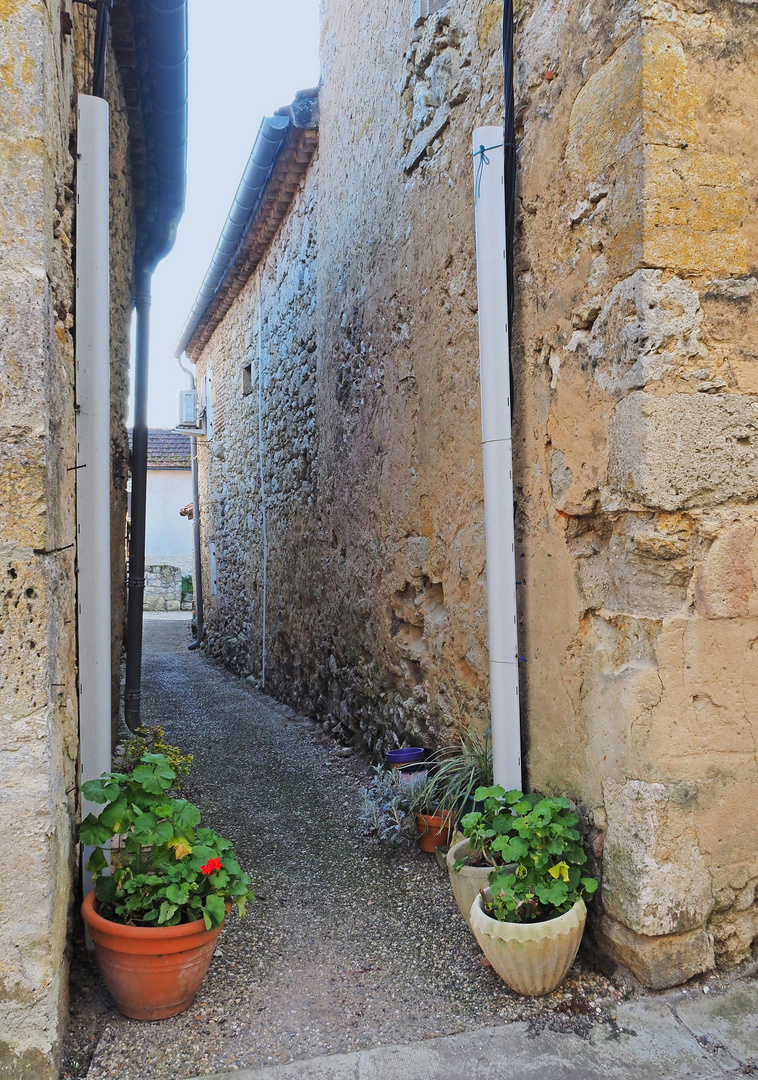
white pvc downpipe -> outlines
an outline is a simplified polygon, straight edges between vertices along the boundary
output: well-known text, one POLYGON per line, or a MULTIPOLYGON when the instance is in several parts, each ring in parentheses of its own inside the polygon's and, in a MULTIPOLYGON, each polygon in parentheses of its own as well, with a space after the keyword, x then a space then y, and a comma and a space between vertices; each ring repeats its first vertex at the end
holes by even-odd
MULTIPOLYGON (((92 779, 111 769, 111 631, 110 482, 111 472, 109 193, 109 108, 105 99, 82 95, 78 99, 78 140, 76 242, 76 422, 77 600, 81 782, 92 779)), ((103 807, 82 800, 82 817, 103 807)), ((91 890, 91 877, 84 871, 84 893, 91 890)), ((91 849, 84 849, 84 863, 88 860, 91 849)))
POLYGON ((473 133, 477 275, 486 549, 492 742, 494 780, 508 790, 522 787, 513 494, 506 233, 505 217, 503 128, 490 126, 477 128, 473 133))

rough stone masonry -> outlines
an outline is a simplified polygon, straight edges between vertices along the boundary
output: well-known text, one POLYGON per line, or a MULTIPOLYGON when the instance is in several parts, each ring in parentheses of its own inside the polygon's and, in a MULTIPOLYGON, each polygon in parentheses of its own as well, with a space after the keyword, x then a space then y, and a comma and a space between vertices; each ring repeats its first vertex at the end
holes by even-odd
MULTIPOLYGON (((85 10, 67 2, 0 0, 0 366, 0 847, 4 881, 0 904, 0 1077, 51 1080, 58 1075, 59 1038, 67 1001, 66 944, 71 901, 77 788, 78 734, 75 587, 74 247, 75 93, 86 82, 85 10)), ((115 63, 110 55, 107 94, 111 103, 111 212, 113 244, 112 331, 112 376, 114 579, 122 582, 126 467, 124 414, 126 402, 132 228, 125 109, 115 63)), ((118 603, 114 607, 114 639, 120 643, 118 603)))
MULTIPOLYGON (((569 795, 583 810, 604 881, 594 931, 600 943, 656 988, 745 957, 758 933, 758 667, 758 278, 758 148, 758 11, 753 3, 724 0, 541 0, 516 4, 518 185, 514 343, 514 437, 523 718, 530 787, 569 795)), ((201 451, 204 554, 215 543, 216 593, 206 583, 208 647, 242 674, 261 677, 263 580, 261 469, 267 503, 266 688, 316 715, 335 735, 379 753, 401 739, 435 746, 467 723, 483 731, 488 717, 485 580, 470 132, 502 120, 501 3, 453 0, 433 12, 405 0, 327 0, 322 9, 319 150, 284 224, 198 359, 198 374, 212 373, 216 431, 201 451), (258 362, 263 453, 259 454, 258 362)))

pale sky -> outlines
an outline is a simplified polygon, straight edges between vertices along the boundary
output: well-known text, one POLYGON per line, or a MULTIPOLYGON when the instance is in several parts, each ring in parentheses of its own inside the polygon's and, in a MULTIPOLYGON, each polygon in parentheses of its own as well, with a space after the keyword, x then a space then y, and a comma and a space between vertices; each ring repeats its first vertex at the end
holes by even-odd
POLYGON ((252 0, 189 0, 189 135, 186 208, 173 251, 155 270, 153 286, 148 422, 150 427, 174 427, 174 393, 190 385, 171 354, 205 275, 264 114, 272 115, 279 107, 290 103, 298 91, 318 84, 318 0, 289 0, 273 3, 252 0))

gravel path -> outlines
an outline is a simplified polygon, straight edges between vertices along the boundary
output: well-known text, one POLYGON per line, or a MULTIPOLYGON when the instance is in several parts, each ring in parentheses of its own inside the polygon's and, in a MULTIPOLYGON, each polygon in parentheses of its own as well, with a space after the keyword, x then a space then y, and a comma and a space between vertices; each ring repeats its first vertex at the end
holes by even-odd
POLYGON ((631 988, 608 980, 580 960, 560 990, 544 999, 523 999, 509 991, 482 961, 478 948, 457 912, 446 877, 433 858, 413 847, 387 848, 364 836, 357 820, 360 791, 367 781, 368 765, 355 755, 344 757, 315 724, 261 694, 202 655, 187 651, 188 629, 183 622, 145 620, 144 701, 145 722, 163 725, 167 740, 196 756, 184 793, 201 807, 205 823, 229 837, 252 878, 257 901, 241 921, 234 916, 222 933, 214 962, 191 1010, 158 1024, 127 1020, 117 1012, 78 941, 72 970, 71 1023, 64 1055, 63 1080, 184 1080, 191 1076, 418 1040, 518 1019, 529 1019, 535 1029, 586 1031, 595 1022, 613 1023, 615 1003, 631 988))

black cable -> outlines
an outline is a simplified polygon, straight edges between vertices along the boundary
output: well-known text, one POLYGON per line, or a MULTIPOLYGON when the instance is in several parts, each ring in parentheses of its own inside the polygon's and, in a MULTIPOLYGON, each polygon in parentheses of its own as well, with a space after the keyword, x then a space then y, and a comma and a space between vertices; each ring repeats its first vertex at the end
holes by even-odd
POLYGON ((509 341, 513 338, 511 332, 514 304, 514 280, 513 267, 515 211, 516 171, 517 164, 515 140, 514 65, 514 39, 513 0, 505 0, 503 15, 504 104, 504 175, 506 234, 509 341))
POLYGON ((104 98, 105 94, 106 61, 110 13, 112 8, 113 0, 98 0, 97 7, 93 67, 93 85, 92 90, 93 96, 104 98))

